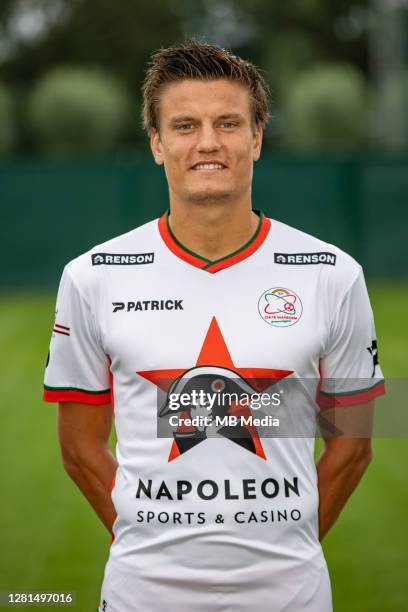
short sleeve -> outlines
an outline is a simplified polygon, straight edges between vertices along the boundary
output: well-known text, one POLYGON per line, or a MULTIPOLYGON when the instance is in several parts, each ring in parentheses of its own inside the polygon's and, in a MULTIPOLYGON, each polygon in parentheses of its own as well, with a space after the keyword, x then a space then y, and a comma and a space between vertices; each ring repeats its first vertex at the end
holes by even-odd
POLYGON ((317 401, 321 408, 353 405, 366 402, 380 395, 385 393, 384 381, 378 358, 377 342, 373 314, 361 266, 358 273, 343 297, 336 306, 332 319, 328 342, 320 363, 321 380, 317 401))
POLYGON ((69 269, 65 267, 60 283, 57 300, 55 322, 52 333, 44 380, 44 400, 51 402, 62 402, 66 401, 102 405, 110 402, 111 398, 109 382, 109 360, 102 348, 98 338, 97 327, 94 316, 89 305, 79 290, 72 278, 69 269))

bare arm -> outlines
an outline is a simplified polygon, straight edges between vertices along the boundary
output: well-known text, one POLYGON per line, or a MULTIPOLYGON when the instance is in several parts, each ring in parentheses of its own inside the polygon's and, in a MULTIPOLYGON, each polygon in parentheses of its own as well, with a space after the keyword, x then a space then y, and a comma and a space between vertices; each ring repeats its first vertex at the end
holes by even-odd
POLYGON ((333 410, 331 422, 335 422, 336 427, 343 432, 344 436, 329 436, 322 433, 325 440, 325 446, 316 464, 318 477, 319 503, 319 537, 321 541, 334 523, 365 472, 372 458, 371 438, 374 404, 374 400, 365 404, 333 410))
POLYGON ((82 492, 108 530, 111 531, 116 516, 116 512, 111 499, 111 485, 118 464, 109 447, 109 437, 112 425, 112 412, 111 405, 96 406, 77 403, 65 402, 59 404, 58 413, 58 432, 63 464, 66 471, 82 492))

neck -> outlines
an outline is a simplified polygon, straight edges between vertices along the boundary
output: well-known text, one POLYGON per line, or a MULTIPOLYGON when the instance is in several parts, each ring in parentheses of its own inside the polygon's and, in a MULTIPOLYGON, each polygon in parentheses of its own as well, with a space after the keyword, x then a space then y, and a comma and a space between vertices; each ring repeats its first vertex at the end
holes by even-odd
POLYGON ((259 216, 252 212, 250 201, 243 204, 233 206, 230 201, 225 204, 219 203, 193 204, 195 203, 171 205, 169 221, 170 228, 176 239, 186 248, 209 260, 214 261, 233 253, 249 241, 256 231, 259 224, 259 216))

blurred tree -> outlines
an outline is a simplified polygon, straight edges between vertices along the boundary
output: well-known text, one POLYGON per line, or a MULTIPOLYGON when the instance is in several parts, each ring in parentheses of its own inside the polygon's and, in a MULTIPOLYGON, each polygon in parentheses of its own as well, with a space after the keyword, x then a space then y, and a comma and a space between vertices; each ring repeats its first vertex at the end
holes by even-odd
POLYGON ((131 103, 121 82, 105 73, 100 69, 61 67, 55 69, 38 81, 28 101, 28 115, 32 128, 43 151, 55 154, 105 152, 111 150, 129 120, 131 103))
MULTIPOLYGON (((367 74, 369 65, 367 42, 370 0, 338 0, 332 3, 325 0, 293 0, 289 2, 272 2, 268 0, 158 0, 150 2, 99 0, 0 0, 0 76, 15 87, 18 97, 23 98, 26 89, 38 78, 54 67, 63 64, 77 65, 92 64, 106 68, 125 81, 138 107, 140 103, 140 87, 147 61, 152 51, 188 36, 194 35, 228 47, 262 67, 272 90, 276 119, 272 126, 279 125, 279 108, 282 104, 284 93, 298 73, 315 62, 338 62, 352 64, 367 74)), ((133 125, 129 127, 125 139, 129 143, 143 142, 138 110, 133 125)))
POLYGON ((385 150, 397 152, 408 149, 407 75, 408 69, 408 0, 372 0, 373 8, 370 33, 370 49, 375 87, 375 100, 371 132, 373 143, 385 150))
POLYGON ((153 2, 136 2, 132 0, 121 0, 117 3, 110 0, 17 0, 3 4, 1 0, 0 22, 3 26, 3 55, 0 43, 0 73, 6 81, 15 85, 21 99, 35 80, 56 66, 91 64, 107 69, 125 82, 135 101, 134 120, 124 136, 125 143, 138 141, 142 138, 141 123, 139 112, 141 96, 140 89, 147 61, 153 50, 182 38, 181 19, 171 9, 171 1, 157 0, 153 2))
POLYGON ((366 113, 367 95, 365 79, 354 66, 330 64, 317 64, 300 75, 292 84, 288 91, 283 113, 285 141, 292 149, 307 151, 330 150, 342 151, 360 147, 367 137, 368 121, 366 113))
POLYGON ((165 0, 143 3, 125 0, 115 3, 110 0, 20 0, 11 5, 3 16, 9 36, 14 39, 16 50, 3 64, 3 71, 17 79, 31 80, 44 72, 53 66, 63 63, 96 63, 115 70, 118 76, 131 80, 140 77, 144 63, 153 49, 172 42, 181 35, 180 20, 170 9, 170 2, 165 0), (30 35, 28 22, 32 23, 30 35), (24 18, 27 23, 24 29, 24 18))
POLYGON ((3 26, 3 33, 13 50, 0 61, 1 71, 11 80, 30 81, 56 64, 86 62, 99 63, 114 70, 116 74, 134 85, 142 78, 144 65, 152 50, 172 43, 185 35, 202 35, 215 42, 249 53, 251 59, 259 64, 278 62, 280 57, 268 59, 271 44, 279 38, 283 43, 287 34, 293 42, 295 33, 312 40, 322 60, 343 61, 357 65, 365 71, 368 66, 366 26, 363 16, 369 4, 368 0, 340 0, 331 3, 324 0, 295 0, 284 4, 268 0, 164 0, 142 3, 126 0, 115 3, 110 0, 3 0, 0 4, 0 22, 3 26))
POLYGON ((387 79, 383 79, 382 86, 381 96, 376 96, 374 107, 373 120, 373 133, 377 136, 380 146, 390 151, 397 151, 406 150, 408 146, 408 72, 406 69, 397 75, 391 73, 387 79))
MULTIPOLYGON (((367 41, 369 0, 338 0, 332 3, 325 0, 293 0, 289 2, 271 2, 267 0, 237 0, 238 6, 257 22, 257 39, 260 45, 260 60, 263 65, 267 64, 272 66, 279 62, 279 52, 275 43, 278 36, 283 43, 287 35, 294 41, 294 34, 298 33, 299 37, 309 39, 317 52, 321 61, 334 61, 350 63, 360 67, 364 72, 368 71, 368 56, 367 41), (272 42, 272 47, 277 53, 273 57, 268 57, 272 42)), ((301 51, 301 42, 298 46, 298 51, 301 51)), ((299 61, 302 57, 298 55, 299 61)))
POLYGON ((3 0, 0 4, 0 23, 6 23, 15 4, 15 0, 3 0))
POLYGON ((0 134, 0 155, 8 155, 14 148, 16 136, 14 111, 12 97, 8 89, 4 84, 0 84, 0 127, 1 125, 0 134))

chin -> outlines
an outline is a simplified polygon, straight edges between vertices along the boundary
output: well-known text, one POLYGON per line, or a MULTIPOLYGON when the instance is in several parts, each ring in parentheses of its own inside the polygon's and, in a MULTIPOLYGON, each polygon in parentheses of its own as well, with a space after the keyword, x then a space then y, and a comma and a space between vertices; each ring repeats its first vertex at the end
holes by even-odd
POLYGON ((229 199, 235 194, 230 190, 222 190, 206 189, 208 190, 196 191, 191 191, 186 194, 186 200, 195 203, 202 204, 216 202, 223 202, 229 199))

